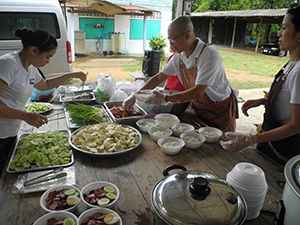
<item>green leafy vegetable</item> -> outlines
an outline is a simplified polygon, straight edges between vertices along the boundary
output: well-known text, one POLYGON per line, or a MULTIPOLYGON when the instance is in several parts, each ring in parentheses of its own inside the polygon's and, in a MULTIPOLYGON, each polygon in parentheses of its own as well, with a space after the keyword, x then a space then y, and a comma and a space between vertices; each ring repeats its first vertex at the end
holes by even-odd
POLYGON ((78 125, 79 126, 83 126, 100 123, 103 122, 108 122, 108 116, 105 110, 103 109, 98 108, 78 103, 72 104, 67 102, 66 106, 66 110, 68 111, 70 118, 71 122, 78 125))
POLYGON ((33 112, 37 113, 46 111, 50 109, 51 107, 51 105, 46 103, 38 102, 34 102, 30 104, 27 104, 25 107, 25 112, 33 112))
POLYGON ((13 159, 10 164, 10 169, 15 170, 22 170, 31 168, 42 167, 48 166, 55 165, 67 164, 71 162, 72 151, 68 142, 68 134, 64 132, 56 131, 50 131, 43 133, 32 133, 25 137, 21 138, 18 144, 16 152, 13 159))

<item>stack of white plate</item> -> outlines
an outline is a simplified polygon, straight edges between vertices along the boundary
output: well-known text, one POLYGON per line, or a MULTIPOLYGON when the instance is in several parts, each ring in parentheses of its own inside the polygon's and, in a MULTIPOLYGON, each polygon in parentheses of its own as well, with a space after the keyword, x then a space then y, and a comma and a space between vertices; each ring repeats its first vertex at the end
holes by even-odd
POLYGON ((226 176, 226 181, 239 191, 244 198, 246 202, 247 206, 247 215, 246 220, 251 220, 257 218, 263 205, 268 186, 265 177, 263 170, 259 167, 255 165, 250 163, 243 162, 235 165, 235 166, 226 176))

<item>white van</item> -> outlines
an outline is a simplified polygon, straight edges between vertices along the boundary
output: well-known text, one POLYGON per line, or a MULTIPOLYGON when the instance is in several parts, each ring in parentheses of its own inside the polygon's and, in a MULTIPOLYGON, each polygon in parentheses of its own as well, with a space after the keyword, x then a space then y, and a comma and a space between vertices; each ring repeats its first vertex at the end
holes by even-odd
POLYGON ((71 45, 67 38, 67 34, 66 23, 58 0, 0 0, 0 56, 8 52, 22 49, 22 42, 14 35, 14 31, 17 29, 27 28, 33 30, 38 29, 42 29, 47 31, 56 37, 58 44, 56 54, 50 59, 50 63, 44 67, 40 68, 46 77, 55 76, 64 73, 72 71, 72 64, 71 45))

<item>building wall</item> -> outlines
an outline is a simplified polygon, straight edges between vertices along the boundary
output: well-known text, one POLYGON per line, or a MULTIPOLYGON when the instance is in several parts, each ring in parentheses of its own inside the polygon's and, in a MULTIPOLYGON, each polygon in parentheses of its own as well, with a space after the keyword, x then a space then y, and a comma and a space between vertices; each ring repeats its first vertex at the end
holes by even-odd
MULTIPOLYGON (((134 40, 130 39, 130 21, 131 17, 122 15, 114 15, 114 26, 115 28, 114 32, 120 32, 122 39, 121 43, 122 49, 122 54, 137 55, 143 55, 144 47, 143 40, 134 40)), ((131 1, 129 2, 134 5, 145 7, 155 10, 161 11, 161 28, 160 32, 164 38, 167 38, 167 28, 172 18, 172 0, 149 1, 139 0, 131 1)), ((96 43, 97 39, 86 39, 85 44, 86 53, 90 53, 97 52, 96 47, 96 43)), ((70 33, 73 29, 70 29, 72 25, 72 21, 70 13, 67 13, 68 28, 69 36, 70 41, 71 39, 72 46, 75 46, 74 40, 72 44, 72 39, 74 39, 70 33)), ((82 17, 77 14, 73 14, 74 22, 74 32, 80 30, 80 17, 82 17)), ((103 50, 110 50, 111 46, 111 41, 109 38, 108 40, 104 39, 102 43, 103 50)), ((128 5, 128 1, 124 1, 120 0, 116 1, 112 0, 110 2, 112 3, 128 5)), ((149 44, 149 40, 146 40, 145 50, 150 50, 149 44)), ((84 17, 90 17, 95 18, 95 15, 85 15, 84 17)), ((165 48, 165 52, 169 52, 169 46, 165 48)), ((166 41, 167 45, 169 43, 166 41)), ((74 48, 73 52, 76 50, 74 48)))

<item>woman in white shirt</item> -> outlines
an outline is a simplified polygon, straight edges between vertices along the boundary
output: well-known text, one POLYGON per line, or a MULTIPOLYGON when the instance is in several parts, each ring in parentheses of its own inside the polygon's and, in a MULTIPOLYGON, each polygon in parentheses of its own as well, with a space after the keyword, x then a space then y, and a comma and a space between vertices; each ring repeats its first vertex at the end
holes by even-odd
POLYGON ((223 147, 229 150, 238 151, 246 147, 251 144, 258 143, 257 149, 274 159, 283 164, 290 158, 296 155, 300 154, 300 5, 296 6, 292 6, 288 11, 282 22, 282 28, 278 34, 279 38, 279 45, 281 50, 289 51, 290 60, 276 75, 267 98, 252 100, 247 101, 242 107, 243 113, 248 117, 248 110, 259 105, 265 105, 264 121, 262 126, 263 132, 253 135, 229 135, 232 140, 222 143, 223 147))
POLYGON ((31 94, 33 87, 41 91, 49 90, 57 86, 71 78, 80 78, 83 82, 86 78, 85 73, 79 72, 69 73, 61 76, 45 80, 43 79, 38 71, 38 68, 48 64, 51 57, 56 53, 57 43, 56 39, 52 35, 45 31, 41 30, 32 31, 27 29, 16 30, 15 35, 20 38, 21 38, 23 47, 20 52, 11 52, 0 57, 0 125, 1 129, 0 136, 0 177, 9 154, 13 146, 22 121, 38 128, 48 122, 47 117, 36 113, 28 113, 24 111, 26 102, 27 102, 31 94))

